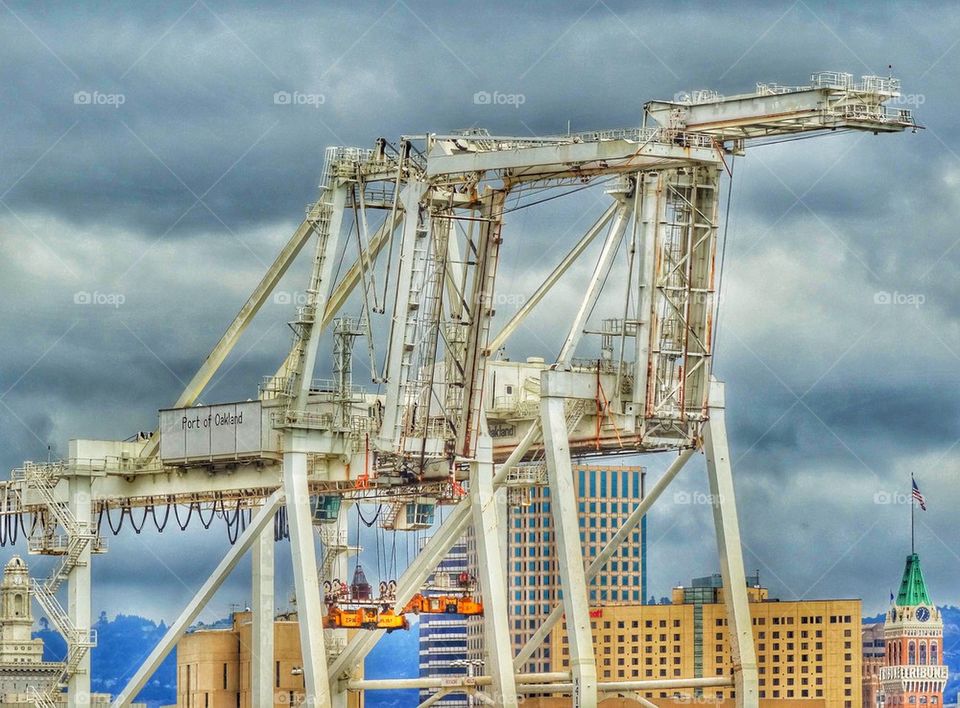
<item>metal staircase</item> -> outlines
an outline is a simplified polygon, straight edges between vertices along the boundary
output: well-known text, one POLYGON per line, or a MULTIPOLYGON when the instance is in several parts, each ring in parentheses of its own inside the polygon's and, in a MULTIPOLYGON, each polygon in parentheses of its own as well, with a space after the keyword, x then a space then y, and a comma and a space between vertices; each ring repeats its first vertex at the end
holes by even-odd
POLYGON ((31 539, 30 552, 61 556, 61 561, 46 580, 30 579, 30 590, 55 628, 64 638, 67 644, 67 654, 61 674, 50 695, 45 697, 46 703, 38 702, 38 705, 55 705, 53 698, 77 671, 87 652, 97 644, 96 630, 75 626, 57 598, 56 594, 73 569, 85 563, 80 557, 96 543, 97 535, 90 520, 79 521, 66 505, 58 500, 54 492, 58 482, 64 475, 65 466, 63 462, 42 464, 27 462, 23 468, 14 471, 14 478, 25 482, 25 490, 45 506, 54 524, 53 528, 62 527, 64 535, 44 533, 42 539, 31 539))
POLYGON ((57 703, 52 700, 49 695, 41 692, 34 686, 29 686, 28 696, 38 708, 57 708, 57 703))

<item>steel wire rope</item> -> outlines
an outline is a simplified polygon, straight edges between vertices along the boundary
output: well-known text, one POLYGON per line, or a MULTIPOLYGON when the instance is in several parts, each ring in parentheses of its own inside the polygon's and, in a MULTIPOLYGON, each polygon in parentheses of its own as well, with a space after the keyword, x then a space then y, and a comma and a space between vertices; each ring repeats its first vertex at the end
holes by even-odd
POLYGON ((383 505, 379 504, 372 520, 369 521, 365 518, 360 510, 360 505, 358 502, 357 507, 358 517, 364 524, 368 528, 372 527, 376 522, 381 512, 383 505))
POLYGON ((397 578, 397 533, 395 529, 392 534, 392 541, 391 564, 391 574, 392 578, 397 578))
POLYGON ((714 318, 711 347, 711 369, 716 356, 718 341, 718 334, 721 314, 720 305, 722 294, 725 256, 729 235, 729 224, 733 192, 735 156, 731 156, 729 171, 730 178, 728 184, 723 231, 723 239, 721 247, 720 260, 714 318))
MULTIPOLYGON (((361 524, 359 521, 360 513, 359 509, 360 505, 356 503, 358 518, 356 538, 356 546, 358 551, 355 557, 354 568, 354 575, 356 575, 357 568, 361 567, 360 566, 360 555, 359 551, 361 534, 360 536, 361 524)), ((348 530, 348 537, 349 535, 349 528, 348 530)))
MULTIPOLYGON (((15 518, 11 523, 11 514, 8 512, 5 516, 5 521, 7 525, 7 537, 10 545, 15 545, 19 537, 17 524, 15 518)), ((9 510, 9 500, 7 509, 9 510)))
POLYGON ((8 544, 14 545, 17 539, 16 530, 16 526, 14 523, 11 530, 10 512, 11 504, 9 496, 9 488, 5 486, 3 503, 4 521, 3 525, 5 530, 4 537, 4 545, 8 544))
POLYGON ((171 509, 170 497, 167 497, 167 503, 165 506, 165 511, 162 523, 158 522, 155 510, 153 516, 154 524, 158 533, 162 533, 165 529, 169 520, 171 509))

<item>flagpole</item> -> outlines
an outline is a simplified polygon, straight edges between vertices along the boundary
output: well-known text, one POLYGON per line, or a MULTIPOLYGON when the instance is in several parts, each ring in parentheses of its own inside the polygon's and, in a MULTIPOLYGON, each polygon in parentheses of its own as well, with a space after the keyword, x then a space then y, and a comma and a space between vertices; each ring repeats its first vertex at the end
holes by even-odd
POLYGON ((911 472, 911 547, 911 555, 915 554, 915 509, 916 503, 913 492, 915 482, 913 474, 911 472))

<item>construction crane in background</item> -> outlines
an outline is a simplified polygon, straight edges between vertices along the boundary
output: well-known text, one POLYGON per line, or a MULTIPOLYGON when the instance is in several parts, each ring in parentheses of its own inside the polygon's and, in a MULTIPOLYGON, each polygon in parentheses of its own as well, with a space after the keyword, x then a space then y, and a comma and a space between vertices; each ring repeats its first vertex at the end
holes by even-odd
MULTIPOLYGON (((900 95, 899 80, 823 71, 804 86, 757 85, 755 92, 727 97, 704 91, 646 104, 641 126, 543 137, 504 137, 481 130, 404 136, 395 144, 380 138, 372 148, 336 147, 327 149, 318 199, 172 408, 160 411, 158 432, 122 441, 72 440, 64 461, 24 464, 3 487, 7 518, 30 519, 29 550, 63 558, 50 580, 36 583, 36 598, 69 645, 62 681, 70 706, 81 706, 90 686, 91 555, 104 549, 95 519, 132 510, 166 508, 237 513, 236 542, 114 702, 127 706, 246 552, 253 553, 252 704, 273 704, 273 557, 279 514, 290 537, 306 694, 316 706, 345 706, 352 692, 422 686, 422 680, 364 680, 356 671, 383 632, 404 627, 404 612, 430 611, 432 600, 422 587, 435 566, 469 526, 475 531, 480 602, 472 593, 453 593, 438 603, 483 614, 487 675, 469 678, 471 686, 492 691, 509 707, 527 690, 571 696, 575 706, 596 706, 601 697, 626 692, 734 687, 738 706, 758 706, 757 673, 725 423, 723 385, 711 375, 716 324, 721 176, 752 145, 842 131, 894 133, 918 127, 910 111, 887 106, 900 95), (734 670, 733 676, 598 682, 586 587, 697 450, 706 454, 734 670), (504 488, 515 495, 548 484, 562 599, 517 657, 513 654, 494 494, 504 488), (523 236, 504 227, 511 213, 593 186, 605 186, 607 206, 505 324, 495 328, 498 264, 523 248, 523 236), (293 345, 276 372, 262 380, 258 400, 197 407, 200 395, 295 258, 309 243, 312 266, 304 300, 291 323, 293 345), (678 456, 587 568, 583 564, 570 457, 674 451, 678 456), (384 597, 374 599, 368 581, 355 578, 349 593, 334 579, 348 577, 350 511, 363 503, 379 504, 379 527, 390 533, 437 529, 384 597), (598 253, 577 300, 563 303, 570 324, 557 357, 535 352, 511 362, 495 355, 598 239, 598 253), (518 671, 561 618, 565 618, 571 669, 549 675, 518 671), (361 342, 371 374, 369 386, 355 384, 354 351, 361 342), (317 379, 318 361, 329 343, 333 379, 317 379), (621 315, 593 323, 592 312, 612 309, 621 315), (56 595, 64 580, 70 595, 65 610, 56 595), (316 528, 323 548, 319 561, 313 543, 316 528), (445 505, 451 509, 439 525, 436 510, 445 505)), ((450 691, 462 687, 454 680, 435 687, 450 691)))

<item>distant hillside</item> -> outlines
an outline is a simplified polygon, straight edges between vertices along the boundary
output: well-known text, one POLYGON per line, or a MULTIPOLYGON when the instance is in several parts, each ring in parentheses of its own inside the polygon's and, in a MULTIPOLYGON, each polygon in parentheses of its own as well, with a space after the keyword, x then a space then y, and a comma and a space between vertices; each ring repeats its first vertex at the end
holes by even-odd
MULTIPOLYGON (((167 630, 166 626, 138 616, 118 615, 111 622, 104 613, 94 626, 98 634, 98 646, 92 651, 92 691, 117 694, 148 654, 160 640, 167 630)), ((164 704, 174 703, 176 699, 176 654, 175 649, 166 659, 139 696, 138 700, 145 702, 152 708, 164 704)), ((44 659, 50 661, 62 661, 66 650, 65 642, 57 632, 46 627, 46 623, 42 619, 40 631, 34 633, 34 637, 44 639, 44 659)))

